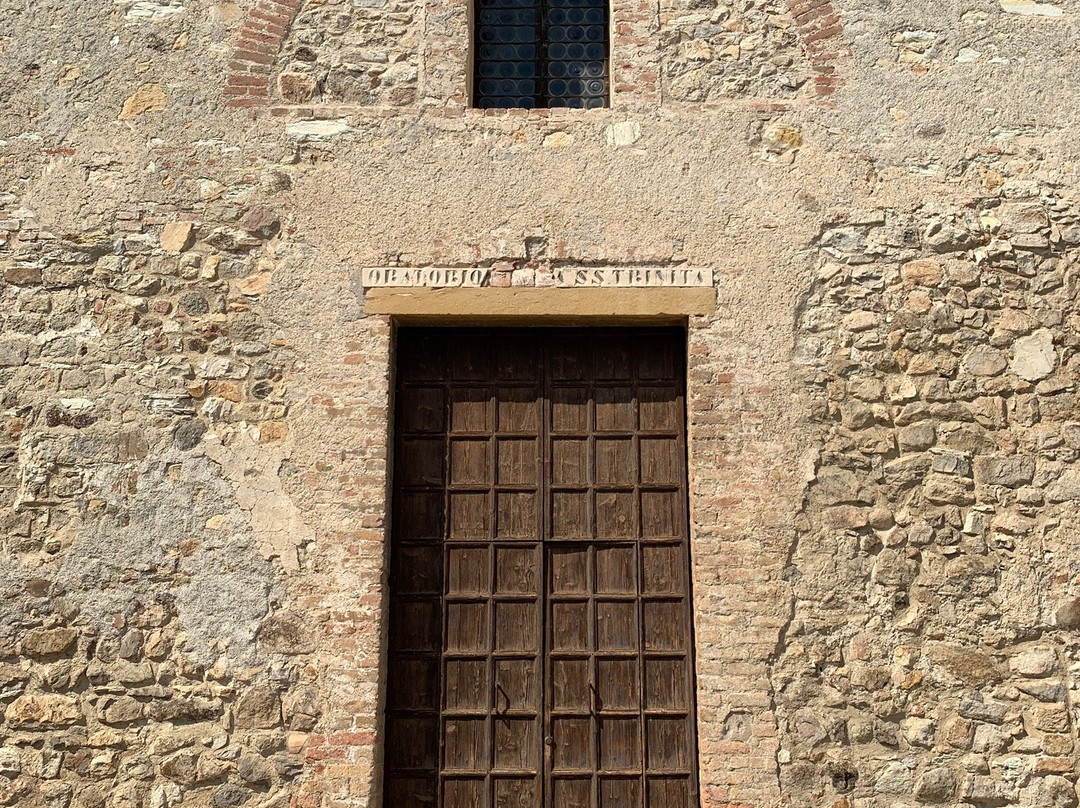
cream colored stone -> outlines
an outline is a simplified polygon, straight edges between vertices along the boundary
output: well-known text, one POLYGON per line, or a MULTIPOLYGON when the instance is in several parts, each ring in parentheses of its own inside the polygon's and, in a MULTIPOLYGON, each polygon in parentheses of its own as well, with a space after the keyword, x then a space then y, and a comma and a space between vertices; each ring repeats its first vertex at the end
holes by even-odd
POLYGON ((1056 5, 1034 2, 1034 0, 999 0, 1001 9, 1008 13, 1032 16, 1059 17, 1063 16, 1063 9, 1056 5))
POLYGON ((8 706, 5 715, 5 722, 13 728, 36 728, 65 726, 85 722, 76 697, 63 695, 49 694, 26 695, 19 697, 8 706))
POLYGON ((166 224, 161 235, 160 240, 161 248, 168 251, 179 252, 185 250, 191 246, 194 233, 194 223, 189 221, 179 221, 166 224))
POLYGON ((573 144, 575 139, 573 135, 567 132, 560 131, 546 135, 543 141, 543 145, 548 148, 564 148, 573 144))
POLYGON ((148 113, 164 110, 166 106, 166 95, 159 84, 145 84, 126 98, 117 120, 130 120, 148 113))
POLYGON ((1053 342, 1053 334, 1047 329, 1040 329, 1027 336, 1017 339, 1013 347, 1013 358, 1010 364, 1012 371, 1022 378, 1031 381, 1037 381, 1048 376, 1053 372, 1056 360, 1053 342))
POLYGON ((622 121, 608 126, 605 132, 606 141, 610 147, 623 147, 632 145, 638 141, 641 137, 641 128, 639 123, 635 121, 622 121))
POLYGON ((237 279, 231 282, 232 289, 235 293, 243 295, 256 296, 264 294, 269 287, 271 280, 271 273, 264 272, 253 275, 237 279))
POLYGON ((943 276, 941 263, 934 259, 920 259, 906 262, 901 270, 905 285, 909 288, 918 286, 935 287, 941 283, 943 276))

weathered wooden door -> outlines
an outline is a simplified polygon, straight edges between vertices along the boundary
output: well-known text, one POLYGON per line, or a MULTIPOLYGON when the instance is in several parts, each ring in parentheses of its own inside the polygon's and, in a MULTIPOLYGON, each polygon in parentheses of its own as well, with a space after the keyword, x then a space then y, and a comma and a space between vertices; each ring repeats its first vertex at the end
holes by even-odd
POLYGON ((674 330, 485 330, 405 329, 399 331, 395 476, 390 585, 391 597, 384 804, 388 808, 685 808, 697 805, 687 524, 682 334, 674 330))

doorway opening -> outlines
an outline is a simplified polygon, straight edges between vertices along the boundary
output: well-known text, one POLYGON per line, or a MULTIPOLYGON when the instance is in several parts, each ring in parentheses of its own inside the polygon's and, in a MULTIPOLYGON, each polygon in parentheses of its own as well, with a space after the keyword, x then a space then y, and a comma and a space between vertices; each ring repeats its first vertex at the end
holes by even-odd
POLYGON ((384 796, 384 808, 697 808, 698 794, 687 494, 685 391, 685 331, 670 328, 550 329, 401 328, 398 339, 384 796))

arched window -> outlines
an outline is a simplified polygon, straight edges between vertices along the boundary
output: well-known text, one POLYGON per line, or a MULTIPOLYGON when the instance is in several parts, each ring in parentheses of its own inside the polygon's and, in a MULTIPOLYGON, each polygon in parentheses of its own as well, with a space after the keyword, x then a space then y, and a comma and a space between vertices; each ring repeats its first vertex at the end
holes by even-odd
POLYGON ((474 58, 474 106, 481 108, 599 108, 609 105, 609 8, 607 0, 477 0, 475 20, 474 58))

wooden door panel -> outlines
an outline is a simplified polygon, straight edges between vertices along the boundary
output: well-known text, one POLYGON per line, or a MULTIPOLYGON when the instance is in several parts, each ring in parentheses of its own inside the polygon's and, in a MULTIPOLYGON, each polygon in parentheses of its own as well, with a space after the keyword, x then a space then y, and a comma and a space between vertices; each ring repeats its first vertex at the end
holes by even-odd
POLYGON ((590 710, 590 691, 589 658, 559 658, 551 661, 551 680, 553 697, 550 707, 554 711, 578 713, 590 710))
POLYGON ((589 353, 583 350, 579 340, 573 336, 557 336, 550 340, 550 344, 548 348, 550 372, 551 379, 560 381, 586 379, 589 375, 589 353))
POLYGON ((647 595, 661 595, 678 594, 685 591, 685 558, 681 545, 653 545, 642 548, 643 559, 642 566, 644 578, 643 585, 643 593, 647 595))
POLYGON ((680 375, 678 368, 680 364, 676 355, 678 353, 677 340, 669 339, 645 339, 636 340, 636 355, 637 375, 640 380, 667 380, 678 379, 680 375))
POLYGON ((589 649, 589 605, 585 602, 560 602, 551 604, 552 622, 551 628, 552 638, 550 646, 552 651, 580 651, 589 649))
POLYGON ((678 333, 667 331, 514 331, 403 329, 399 345, 386 733, 385 808, 694 808, 696 785, 688 570, 683 375, 678 333))
POLYGON ((397 544, 420 540, 435 540, 441 543, 443 538, 443 493, 401 490, 396 496, 394 514, 394 538, 397 544))
POLYGON ((433 768, 437 761, 437 720, 433 717, 398 716, 388 721, 387 732, 387 751, 400 770, 428 770, 433 768))
POLYGON ((495 593, 501 595, 539 595, 541 560, 535 547, 522 548, 516 547, 497 547, 496 552, 496 582, 495 593))
POLYGON ((452 379, 456 381, 463 381, 474 380, 485 381, 493 377, 492 362, 493 358, 491 348, 485 341, 469 334, 462 333, 451 337, 450 364, 450 374, 452 379))
POLYGON ((639 661, 636 657, 628 658, 605 658, 596 659, 596 678, 597 710, 602 711, 640 711, 640 704, 638 679, 639 673, 639 661))
POLYGON ((687 775, 678 777, 648 777, 647 782, 647 793, 646 808, 680 808, 691 805, 690 788, 690 779, 687 775))
POLYGON ((444 429, 445 393, 441 387, 407 387, 402 392, 402 413, 401 428, 408 432, 425 433, 442 433, 444 429))
POLYGON ((487 659, 452 659, 445 662, 445 711, 461 714, 465 712, 485 713, 490 709, 487 682, 487 659))
POLYGON ((638 403, 641 432, 672 431, 672 425, 677 423, 682 416, 677 407, 681 397, 675 388, 664 386, 638 387, 638 403))
POLYGON ((438 709, 439 701, 439 685, 438 660, 432 657, 399 657, 391 660, 389 666, 389 678, 393 681, 406 681, 412 684, 407 688, 390 688, 389 706, 393 709, 415 711, 433 711, 438 709))
POLYGON ((495 697, 494 701, 496 713, 502 715, 527 711, 539 713, 541 706, 540 701, 542 686, 538 661, 534 658, 500 659, 495 661, 495 697))
POLYGON ((684 711, 689 708, 685 684, 687 680, 686 660, 682 657, 674 658, 649 658, 644 661, 645 681, 645 707, 649 710, 679 710, 684 711))
POLYGON ((591 808, 591 779, 580 778, 553 777, 553 796, 551 804, 557 808, 591 808))
POLYGON ((634 396, 632 387, 600 387, 594 390, 596 431, 601 432, 614 431, 633 432, 637 426, 634 411, 634 396))
POLYGON ((495 376, 500 380, 527 381, 535 381, 540 379, 543 372, 541 355, 537 348, 536 337, 525 334, 508 334, 503 333, 496 343, 496 361, 495 376))
POLYGON ((444 780, 443 797, 443 808, 487 808, 486 791, 486 783, 484 778, 448 778, 444 780))
POLYGON ((529 386, 525 387, 497 387, 497 400, 498 428, 500 432, 521 432, 538 434, 540 429, 541 395, 538 387, 529 386))
POLYGON ((677 491, 641 491, 642 539, 658 539, 679 538, 684 529, 683 504, 681 493, 677 491))
POLYGON ((396 628, 392 631, 394 647, 398 650, 408 652, 438 652, 441 646, 440 635, 440 618, 438 601, 430 600, 401 600, 392 605, 392 619, 396 628))
POLYGON ((495 721, 495 741, 494 768, 501 771, 535 770, 539 757, 540 730, 538 717, 521 718, 497 717, 495 721))
POLYGON ((650 769, 661 771, 685 769, 688 765, 687 754, 686 721, 683 717, 648 717, 646 721, 646 743, 648 751, 647 762, 650 769))
POLYGON ((550 402, 551 416, 550 428, 552 432, 583 432, 587 430, 589 425, 589 389, 585 387, 560 387, 550 389, 547 396, 550 402))
POLYGON ((632 778, 624 777, 603 777, 600 781, 600 793, 599 808, 625 808, 630 805, 636 808, 641 805, 641 782, 639 777, 632 778))
MULTIPOLYGON (((476 485, 486 485, 491 466, 490 455, 491 448, 486 438, 474 439, 456 439, 451 441, 450 460, 450 484, 463 486, 476 485)), ((442 449, 441 443, 439 447, 441 453, 442 449)))
POLYGON ((537 496, 534 492, 501 491, 496 494, 497 505, 495 538, 499 539, 518 540, 536 540, 539 529, 537 496))
POLYGON ((634 451, 634 439, 629 437, 620 438, 597 438, 595 444, 596 460, 594 478, 598 485, 632 485, 636 483, 635 474, 636 468, 633 457, 634 451))
POLYGON ((539 601, 519 602, 502 601, 495 603, 495 652, 517 652, 540 653, 540 638, 538 628, 540 617, 539 601))
POLYGON ((440 595, 442 587, 442 547, 438 544, 420 544, 416 545, 402 545, 395 554, 391 574, 395 578, 398 593, 405 596, 412 595, 440 595))
POLYGON ((552 536, 553 540, 580 540, 590 538, 590 528, 589 509, 590 496, 588 491, 559 491, 552 494, 552 510, 551 514, 552 536))
POLYGON ((616 652, 635 651, 638 647, 637 604, 633 602, 619 601, 612 602, 596 601, 595 607, 596 619, 595 635, 596 639, 596 650, 600 652, 616 652))
POLYGON ((384 788, 386 805, 392 805, 398 808, 431 808, 435 805, 437 785, 437 780, 433 777, 407 777, 391 775, 386 778, 384 788))
POLYGON ((595 593, 600 594, 621 594, 633 596, 637 593, 637 548, 633 545, 612 545, 608 546, 598 546, 595 551, 596 567, 595 593))
POLYGON ((623 336, 595 336, 591 341, 593 373, 592 378, 598 381, 617 380, 628 380, 632 379, 633 355, 632 349, 623 336))
POLYGON ((566 438, 552 440, 552 484, 559 486, 578 487, 588 485, 589 481, 588 456, 588 441, 584 438, 566 438))
POLYGON ((485 387, 456 387, 451 389, 450 422, 452 431, 456 433, 484 433, 490 431, 493 418, 492 397, 491 388, 485 387))
POLYGON ((645 649, 651 651, 669 651, 686 649, 685 603, 681 601, 648 601, 643 604, 644 619, 645 649))
POLYGON ((626 772, 641 771, 640 721, 636 716, 629 718, 601 718, 597 721, 599 734, 599 768, 605 772, 626 772))
POLYGON ((588 565, 589 551, 587 547, 580 546, 576 547, 554 547, 549 550, 549 568, 551 580, 549 591, 551 595, 573 595, 587 593, 589 589, 588 580, 588 565))
POLYGON ((678 485, 679 473, 679 449, 676 438, 660 437, 641 437, 640 442, 641 460, 640 464, 641 480, 642 484, 678 485))
POLYGON ((540 790, 538 781, 539 777, 521 778, 500 777, 495 780, 494 797, 495 808, 535 808, 539 803, 540 790))
POLYGON ((399 454, 403 485, 438 487, 443 484, 443 465, 444 443, 441 438, 412 438, 403 440, 399 454))
POLYGON ((474 652, 485 653, 489 651, 490 633, 488 624, 489 604, 485 602, 451 602, 446 604, 446 650, 455 653, 474 652))
POLYGON ((537 459, 541 450, 538 440, 534 438, 506 437, 497 440, 498 459, 497 482, 501 485, 526 486, 535 487, 538 483, 538 466, 537 459))
POLYGON ((451 596, 486 596, 489 592, 489 548, 485 546, 455 546, 447 548, 448 562, 446 593, 451 596))
POLYGON ((490 531, 491 516, 489 504, 490 495, 486 492, 454 492, 449 493, 449 507, 450 515, 449 538, 455 540, 477 540, 490 538, 490 531))
POLYGON ((637 532, 637 522, 635 516, 635 497, 633 491, 597 491, 595 495, 596 509, 595 526, 595 538, 605 540, 636 538, 637 532))
POLYGON ((591 771, 594 765, 592 752, 594 744, 591 719, 587 717, 560 717, 551 719, 553 744, 552 766, 555 771, 591 771))
POLYGON ((484 717, 477 718, 454 718, 445 720, 443 744, 444 769, 471 772, 484 772, 488 762, 487 731, 488 718, 484 717))

